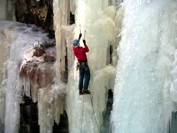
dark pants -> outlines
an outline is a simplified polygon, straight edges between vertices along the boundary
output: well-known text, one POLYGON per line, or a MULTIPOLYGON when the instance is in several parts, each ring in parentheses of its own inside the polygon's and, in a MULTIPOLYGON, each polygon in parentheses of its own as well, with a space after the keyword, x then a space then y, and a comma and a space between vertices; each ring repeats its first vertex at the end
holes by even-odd
POLYGON ((89 85, 90 77, 90 72, 88 64, 85 62, 81 62, 78 64, 79 70, 79 88, 80 92, 82 89, 86 89, 87 90, 89 85))

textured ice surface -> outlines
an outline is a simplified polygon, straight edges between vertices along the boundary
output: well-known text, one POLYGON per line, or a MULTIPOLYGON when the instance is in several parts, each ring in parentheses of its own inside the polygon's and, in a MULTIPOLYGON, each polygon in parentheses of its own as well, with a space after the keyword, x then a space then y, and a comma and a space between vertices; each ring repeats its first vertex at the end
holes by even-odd
POLYGON ((174 56, 177 45, 176 44, 177 30, 176 21, 176 16, 175 16, 177 9, 176 2, 169 0, 154 1, 148 0, 142 0, 138 1, 130 0, 125 0, 123 3, 124 12, 123 27, 121 36, 122 38, 119 49, 119 58, 117 67, 117 71, 114 90, 114 99, 112 115, 111 119, 113 126, 113 133, 166 133, 168 132, 170 116, 171 116, 171 111, 175 109, 172 105, 173 101, 176 101, 176 91, 177 89, 174 82, 176 79, 175 64, 176 56, 174 56))

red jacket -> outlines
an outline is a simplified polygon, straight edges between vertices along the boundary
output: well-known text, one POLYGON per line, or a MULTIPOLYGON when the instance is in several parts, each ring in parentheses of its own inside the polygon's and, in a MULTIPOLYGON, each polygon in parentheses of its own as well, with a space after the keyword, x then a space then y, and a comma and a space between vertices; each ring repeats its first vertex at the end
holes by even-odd
POLYGON ((85 47, 75 47, 73 46, 72 48, 75 55, 78 61, 87 61, 87 57, 86 52, 89 52, 89 49, 87 45, 83 46, 85 47))

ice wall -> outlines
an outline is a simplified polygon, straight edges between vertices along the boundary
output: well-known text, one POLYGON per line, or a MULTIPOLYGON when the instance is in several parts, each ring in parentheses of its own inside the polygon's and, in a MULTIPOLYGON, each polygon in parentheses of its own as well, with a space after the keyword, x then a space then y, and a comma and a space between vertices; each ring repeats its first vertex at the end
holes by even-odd
MULTIPOLYGON (((119 32, 120 28, 120 24, 115 21, 122 18, 121 14, 122 10, 118 11, 117 10, 116 4, 121 1, 96 0, 92 1, 84 0, 77 0, 75 4, 76 4, 75 19, 76 22, 74 26, 75 26, 73 39, 78 37, 80 30, 81 25, 81 31, 84 36, 84 30, 86 30, 86 34, 85 38, 90 50, 88 54, 88 63, 90 68, 91 74, 91 78, 89 88, 90 92, 91 90, 91 95, 86 95, 80 96, 78 89, 78 80, 79 78, 78 71, 76 71, 76 58, 69 73, 67 88, 67 111, 69 122, 69 129, 70 133, 82 133, 80 132, 89 133, 108 132, 110 128, 104 128, 107 130, 103 130, 103 118, 102 113, 105 111, 108 94, 108 89, 112 89, 114 85, 114 82, 116 70, 115 66, 117 59, 116 52, 116 48, 118 44, 119 38, 116 38, 119 32), (112 48, 113 53, 110 54, 110 47, 112 48), (109 61, 111 57, 112 61, 109 61)), ((72 46, 72 41, 71 39, 68 45, 72 46)), ((82 39, 80 43, 83 47, 82 39)), ((70 50, 71 54, 72 52, 71 48, 70 50)))
POLYGON ((176 56, 176 51, 177 45, 176 41, 177 35, 177 16, 176 18, 177 10, 177 2, 172 0, 162 0, 158 1, 146 0, 141 0, 137 1, 131 0, 124 0, 123 5, 124 12, 123 27, 121 37, 122 37, 119 49, 119 58, 117 67, 117 71, 114 90, 114 101, 111 119, 114 133, 167 133, 168 131, 170 118, 172 110, 176 110, 174 104, 176 101, 176 56))
MULTIPOLYGON (((0 56, 1 54, 0 63, 0 71, 1 69, 0 74, 0 83, 2 83, 3 79, 3 75, 2 71, 6 70, 4 69, 3 68, 3 64, 6 60, 5 52, 7 48, 8 50, 8 45, 5 40, 7 39, 5 37, 1 32, 0 37, 0 54, 1 52, 0 56)), ((0 90, 0 132, 3 132, 4 130, 4 125, 5 119, 4 115, 5 113, 5 90, 1 88, 3 87, 1 85, 0 90)))

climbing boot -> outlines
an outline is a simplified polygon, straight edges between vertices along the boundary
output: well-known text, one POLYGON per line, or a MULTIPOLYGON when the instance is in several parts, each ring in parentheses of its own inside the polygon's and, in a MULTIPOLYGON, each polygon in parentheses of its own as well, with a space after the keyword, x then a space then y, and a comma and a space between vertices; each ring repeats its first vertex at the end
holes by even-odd
POLYGON ((86 94, 90 94, 90 91, 87 89, 83 89, 82 92, 84 92, 86 94))
POLYGON ((80 95, 86 94, 84 92, 80 90, 79 92, 79 96, 80 95))

